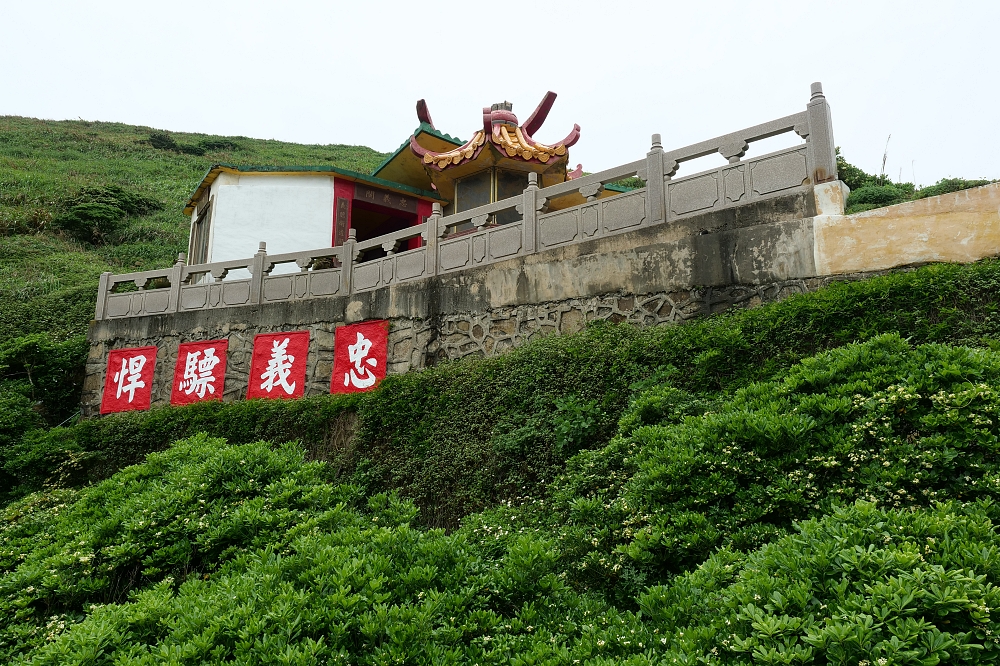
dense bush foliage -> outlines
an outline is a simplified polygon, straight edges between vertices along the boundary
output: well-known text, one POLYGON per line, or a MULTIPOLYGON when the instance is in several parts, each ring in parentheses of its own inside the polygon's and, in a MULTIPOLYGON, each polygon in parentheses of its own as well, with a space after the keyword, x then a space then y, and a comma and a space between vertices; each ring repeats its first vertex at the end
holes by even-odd
POLYGON ((622 605, 648 583, 692 568, 721 546, 743 551, 755 548, 786 532, 795 521, 828 513, 834 505, 864 500, 902 508, 949 500, 997 500, 1000 496, 1000 354, 936 344, 912 348, 895 333, 812 357, 793 367, 781 380, 750 385, 722 403, 713 404, 676 389, 660 386, 639 397, 622 419, 622 433, 604 449, 585 452, 571 459, 544 499, 479 515, 469 526, 487 544, 500 533, 518 534, 540 530, 552 538, 562 553, 569 580, 588 590, 606 589, 622 605))
POLYGON ((10 488, 19 484, 17 473, 11 475, 3 469, 14 445, 29 432, 44 432, 43 428, 60 424, 76 412, 83 378, 83 365, 87 352, 87 344, 82 335, 59 343, 45 334, 33 334, 0 342, 0 503, 7 498, 10 488))
MULTIPOLYGON (((546 497, 472 517, 455 533, 416 528, 418 509, 408 501, 335 482, 336 470, 326 463, 307 463, 298 445, 236 444, 197 435, 83 490, 50 490, 9 504, 0 519, 0 660, 21 664, 288 663, 670 664, 995 663, 1000 552, 993 495, 1000 491, 996 435, 1000 404, 1000 354, 941 345, 912 346, 890 334, 806 359, 774 381, 745 386, 730 398, 698 396, 670 385, 680 377, 668 369, 651 378, 620 420, 620 433, 606 449, 580 452, 546 497), (794 519, 826 514, 796 526, 794 519)), ((588 402, 563 403, 559 413, 587 419, 588 402)), ((552 425, 568 443, 574 429, 557 421, 552 425)))

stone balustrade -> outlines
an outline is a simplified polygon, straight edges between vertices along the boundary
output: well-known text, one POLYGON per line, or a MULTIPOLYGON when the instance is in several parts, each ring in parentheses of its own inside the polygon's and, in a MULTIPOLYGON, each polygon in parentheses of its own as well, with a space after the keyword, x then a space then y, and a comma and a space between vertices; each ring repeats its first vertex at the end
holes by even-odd
POLYGON ((814 185, 837 179, 831 115, 818 82, 804 111, 672 151, 663 151, 659 135, 653 135, 652 146, 644 159, 542 189, 532 173, 522 195, 444 217, 438 203, 427 223, 359 242, 352 231, 344 246, 269 256, 263 243, 253 258, 187 266, 182 254, 172 268, 119 275, 101 275, 95 319, 102 320, 251 305, 361 293, 397 283, 463 271, 522 256, 748 204, 801 191, 811 193, 814 185), (751 143, 792 131, 805 141, 799 145, 750 159, 743 159, 751 143), (716 152, 729 162, 717 168, 683 177, 674 177, 684 163, 716 152), (645 187, 609 196, 608 184, 635 176, 646 182, 645 187), (521 219, 505 224, 494 224, 498 214, 514 210, 521 219), (364 252, 379 247, 386 255, 364 261, 364 252), (295 263, 299 271, 272 273, 276 266, 295 263), (584 202, 566 208, 554 203, 571 197, 584 202), (399 252, 404 243, 419 238, 420 247, 399 252), (472 230, 456 232, 470 222, 472 230))

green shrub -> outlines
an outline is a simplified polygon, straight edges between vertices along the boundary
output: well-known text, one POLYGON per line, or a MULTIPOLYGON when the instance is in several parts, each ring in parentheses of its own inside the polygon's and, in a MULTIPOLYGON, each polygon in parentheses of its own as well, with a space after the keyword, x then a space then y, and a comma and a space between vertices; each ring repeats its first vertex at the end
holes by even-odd
POLYGON ((153 199, 117 186, 86 187, 62 203, 64 211, 53 218, 53 224, 65 230, 78 240, 89 243, 104 243, 119 230, 121 221, 127 216, 142 216, 162 208, 162 204, 153 199))
POLYGON ((199 145, 183 144, 177 146, 177 150, 182 153, 192 155, 201 156, 206 153, 206 149, 199 145))
POLYGON ((77 411, 83 379, 83 366, 88 350, 88 345, 84 336, 77 336, 65 341, 55 341, 48 335, 36 333, 0 343, 0 392, 12 391, 23 393, 38 407, 37 411, 52 425, 58 424, 77 411))
POLYGON ((907 200, 907 194, 893 185, 880 185, 868 184, 850 192, 846 204, 846 212, 853 213, 896 204, 907 200))
POLYGON ((997 512, 995 506, 948 504, 921 511, 880 509, 871 503, 836 509, 830 517, 801 524, 794 534, 745 558, 722 550, 695 571, 666 586, 651 588, 639 597, 643 615, 659 632, 666 647, 663 663, 696 663, 712 654, 712 664, 812 664, 988 664, 1000 661, 995 610, 1000 602, 1000 539, 991 520, 997 512))
POLYGON ((335 439, 339 421, 356 403, 357 397, 339 397, 309 398, 286 404, 265 400, 230 403, 206 402, 182 408, 158 408, 146 413, 130 412, 80 422, 74 425, 30 432, 3 451, 0 467, 8 476, 6 484, 0 478, 0 498, 18 497, 44 487, 82 485, 106 478, 124 466, 141 462, 148 453, 164 450, 174 441, 206 431, 216 436, 227 436, 235 443, 248 443, 256 441, 302 441, 316 457, 330 460, 337 470, 353 455, 353 450, 334 448, 346 444, 335 439))
POLYGON ((720 546, 749 551, 780 537, 795 521, 825 514, 838 504, 861 500, 881 502, 893 507, 928 506, 937 500, 1000 500, 1000 353, 939 345, 912 347, 892 333, 863 344, 848 345, 803 361, 779 380, 750 385, 720 404, 699 403, 680 393, 657 387, 636 399, 622 420, 622 434, 601 450, 584 452, 571 459, 546 496, 512 508, 506 507, 467 521, 465 528, 491 553, 507 542, 493 538, 502 529, 508 536, 539 531, 551 535, 561 552, 569 580, 582 589, 604 590, 615 604, 627 604, 645 585, 693 568, 720 546), (645 413, 658 425, 640 425, 636 417, 645 413))
POLYGON ((919 199, 964 190, 989 184, 996 181, 982 180, 968 180, 960 178, 948 178, 939 180, 935 185, 922 188, 916 193, 915 198, 919 199))
POLYGON ((171 135, 165 132, 153 132, 148 135, 147 142, 156 149, 165 150, 177 150, 177 144, 171 135))
POLYGON ((206 151, 222 151, 237 150, 241 147, 240 143, 229 138, 207 137, 198 140, 197 145, 206 151))

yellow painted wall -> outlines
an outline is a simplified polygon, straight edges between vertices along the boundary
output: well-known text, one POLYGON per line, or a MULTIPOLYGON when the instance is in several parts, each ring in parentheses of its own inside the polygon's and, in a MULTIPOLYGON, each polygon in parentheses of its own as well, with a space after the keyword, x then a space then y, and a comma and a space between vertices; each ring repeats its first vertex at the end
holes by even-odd
POLYGON ((928 262, 971 262, 986 257, 1000 255, 1000 182, 990 185, 846 216, 817 216, 814 222, 816 271, 819 276, 878 270, 928 262))

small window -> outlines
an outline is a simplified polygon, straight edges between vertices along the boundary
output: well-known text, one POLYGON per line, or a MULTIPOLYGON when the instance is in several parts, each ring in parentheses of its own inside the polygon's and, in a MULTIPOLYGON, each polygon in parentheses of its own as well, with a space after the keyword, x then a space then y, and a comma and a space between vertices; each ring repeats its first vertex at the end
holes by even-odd
POLYGON ((455 202, 456 212, 462 212, 491 203, 492 184, 491 179, 492 169, 487 169, 456 181, 455 188, 455 202))

